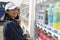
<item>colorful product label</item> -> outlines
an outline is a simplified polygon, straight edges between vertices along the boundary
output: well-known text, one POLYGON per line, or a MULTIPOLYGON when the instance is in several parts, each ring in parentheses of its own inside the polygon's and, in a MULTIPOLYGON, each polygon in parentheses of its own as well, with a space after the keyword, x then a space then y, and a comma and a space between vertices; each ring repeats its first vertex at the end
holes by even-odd
POLYGON ((56 8, 54 11, 53 20, 53 28, 59 30, 60 30, 60 8, 56 8))
POLYGON ((52 23, 52 27, 55 29, 60 30, 60 5, 59 7, 60 4, 58 3, 57 2, 54 8, 52 8, 52 12, 51 10, 48 16, 48 22, 51 23, 52 23))

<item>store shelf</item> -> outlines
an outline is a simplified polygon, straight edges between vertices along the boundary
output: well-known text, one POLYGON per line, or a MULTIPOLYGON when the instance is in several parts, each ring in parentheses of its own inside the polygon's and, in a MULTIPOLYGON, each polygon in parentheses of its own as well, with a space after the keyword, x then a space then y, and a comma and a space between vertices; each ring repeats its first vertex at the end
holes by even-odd
POLYGON ((24 27, 29 33, 29 29, 28 25, 27 25, 23 22, 21 22, 21 25, 24 26, 24 27))
POLYGON ((20 23, 27 29, 28 25, 27 25, 23 22, 20 23))
POLYGON ((53 31, 55 30, 51 27, 49 27, 49 26, 38 22, 38 23, 35 24, 38 26, 38 27, 44 29, 42 30, 46 30, 46 31, 51 33, 51 34, 56 36, 60 38, 60 34, 59 36, 60 32, 59 34, 60 31, 56 30, 55 29, 56 32, 53 31), (48 30, 48 28, 49 28, 49 29, 48 30))
POLYGON ((20 17, 25 19, 28 20, 30 19, 23 16, 20 16, 20 17))
POLYGON ((25 26, 27 27, 29 22, 29 19, 27 18, 22 16, 21 18, 22 22, 24 25, 25 26))
POLYGON ((25 9, 30 7, 28 6, 24 7, 21 9, 25 9))

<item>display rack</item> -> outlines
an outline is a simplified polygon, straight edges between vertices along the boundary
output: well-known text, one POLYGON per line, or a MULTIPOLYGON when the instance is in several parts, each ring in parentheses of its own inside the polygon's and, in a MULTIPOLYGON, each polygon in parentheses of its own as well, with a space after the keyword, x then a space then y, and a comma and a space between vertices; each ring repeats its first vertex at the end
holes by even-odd
POLYGON ((29 27, 30 29, 29 24, 29 5, 23 4, 21 4, 20 9, 20 14, 21 22, 21 26, 24 32, 24 34, 27 34, 26 38, 27 40, 31 39, 30 36, 30 31, 29 27))
POLYGON ((59 34, 60 31, 56 30, 55 30, 52 28, 44 24, 38 22, 37 24, 36 22, 37 27, 42 28, 42 29, 47 31, 47 34, 49 31, 52 35, 53 36, 54 35, 58 37, 58 40, 60 40, 60 32, 59 34))
POLYGON ((21 12, 20 10, 21 15, 20 13, 21 21, 21 25, 24 29, 25 27, 25 32, 27 30, 29 34, 30 38, 27 39, 31 40, 34 40, 34 34, 35 36, 34 29, 35 24, 34 26, 35 22, 35 9, 34 11, 35 7, 35 0, 24 0, 21 5, 20 8, 21 12), (24 1, 25 1, 25 2, 24 3, 24 1), (26 22, 26 20, 27 20, 27 21, 26 22))
POLYGON ((60 5, 60 3, 59 3, 60 1, 59 0, 53 0, 53 1, 52 0, 48 1, 48 0, 45 1, 39 2, 39 0, 36 2, 36 27, 40 29, 37 29, 38 30, 38 36, 41 40, 46 40, 49 39, 49 40, 54 40, 55 39, 55 40, 60 40, 60 29, 58 29, 57 27, 60 27, 60 26, 57 26, 57 24, 54 24, 55 23, 55 20, 57 22, 57 19, 60 19, 56 15, 60 16, 60 15, 57 14, 56 13, 59 13, 56 11, 56 9, 59 11, 60 9, 59 8, 60 7, 59 5, 60 5), (53 17, 57 17, 57 19, 53 17), (57 2, 57 5, 56 5, 57 2), (57 6, 55 7, 55 6, 57 6), (53 10, 53 9, 55 9, 53 10), (55 12, 54 11, 55 10, 55 12), (57 12, 55 13, 55 12, 57 12), (43 30, 41 31, 41 30, 43 30), (54 7, 55 7, 55 8, 54 7), (57 7, 57 8, 56 7, 57 7), (44 10, 44 11, 43 10, 44 10), (54 15, 54 16, 53 16, 54 15), (46 37, 46 38, 45 38, 46 37))
POLYGON ((29 8, 30 7, 26 6, 20 9, 20 15, 22 22, 21 20, 21 25, 26 29, 24 30, 30 31, 28 30, 29 18, 29 8))

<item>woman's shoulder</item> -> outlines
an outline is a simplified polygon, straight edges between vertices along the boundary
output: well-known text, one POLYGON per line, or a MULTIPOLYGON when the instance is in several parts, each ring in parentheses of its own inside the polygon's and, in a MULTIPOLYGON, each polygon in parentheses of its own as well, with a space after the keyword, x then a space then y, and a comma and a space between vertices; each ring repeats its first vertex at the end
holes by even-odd
POLYGON ((11 21, 6 21, 4 24, 4 26, 13 24, 15 22, 11 21))

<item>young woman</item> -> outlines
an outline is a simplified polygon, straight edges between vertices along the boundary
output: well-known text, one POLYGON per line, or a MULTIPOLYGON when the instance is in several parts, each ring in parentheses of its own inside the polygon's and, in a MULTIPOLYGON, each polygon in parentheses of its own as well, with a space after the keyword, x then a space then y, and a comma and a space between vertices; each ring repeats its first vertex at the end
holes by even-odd
POLYGON ((21 28, 16 19, 17 17, 18 19, 18 8, 17 7, 14 3, 10 2, 12 3, 8 3, 5 7, 5 12, 6 10, 5 17, 5 21, 3 30, 4 36, 4 40, 26 40, 25 36, 24 36, 22 28, 21 28))

